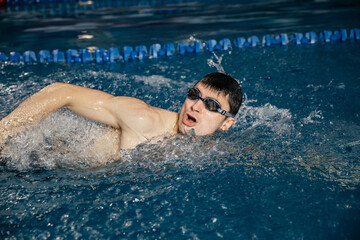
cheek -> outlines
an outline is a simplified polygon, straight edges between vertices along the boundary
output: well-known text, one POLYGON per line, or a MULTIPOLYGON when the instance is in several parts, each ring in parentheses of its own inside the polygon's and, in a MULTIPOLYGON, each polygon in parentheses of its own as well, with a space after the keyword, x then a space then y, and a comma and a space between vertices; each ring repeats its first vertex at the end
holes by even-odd
POLYGON ((187 107, 185 101, 184 104, 183 104, 181 109, 179 115, 178 125, 180 133, 185 134, 186 134, 186 128, 187 128, 183 123, 182 121, 184 117, 187 107))
POLYGON ((211 111, 206 111, 205 114, 206 118, 208 118, 211 119, 209 118, 214 119, 214 113, 210 112, 211 111))
POLYGON ((182 117, 186 111, 187 107, 187 105, 186 101, 185 101, 182 106, 180 110, 180 117, 182 117))
POLYGON ((216 131, 217 130, 221 127, 223 122, 222 119, 223 118, 219 118, 216 113, 209 112, 205 114, 204 115, 204 119, 203 117, 202 125, 201 127, 203 131, 211 132, 211 133, 216 131))
POLYGON ((206 111, 204 115, 204 120, 210 125, 215 126, 219 125, 222 121, 222 116, 217 113, 212 112, 210 111, 206 111))
POLYGON ((184 112, 186 110, 187 104, 187 100, 185 100, 181 108, 180 113, 184 112))

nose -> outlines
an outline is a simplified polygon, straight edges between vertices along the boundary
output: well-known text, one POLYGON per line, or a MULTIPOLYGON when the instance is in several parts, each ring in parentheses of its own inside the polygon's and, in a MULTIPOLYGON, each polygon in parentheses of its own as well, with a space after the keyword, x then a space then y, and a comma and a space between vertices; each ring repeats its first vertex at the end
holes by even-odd
POLYGON ((202 100, 200 99, 196 101, 193 101, 193 104, 191 106, 191 110, 197 112, 202 112, 202 111, 205 107, 205 106, 202 100))

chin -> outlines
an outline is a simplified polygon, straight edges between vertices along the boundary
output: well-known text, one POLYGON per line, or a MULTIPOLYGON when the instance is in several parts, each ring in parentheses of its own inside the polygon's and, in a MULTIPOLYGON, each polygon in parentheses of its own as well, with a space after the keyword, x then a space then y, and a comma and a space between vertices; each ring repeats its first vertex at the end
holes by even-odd
POLYGON ((198 135, 195 131, 195 129, 191 127, 189 127, 185 125, 183 125, 183 126, 179 128, 179 132, 185 135, 198 135))
POLYGON ((185 134, 187 135, 198 136, 204 136, 212 134, 213 133, 206 132, 196 131, 195 128, 190 128, 188 129, 187 129, 185 134))
POLYGON ((196 129, 196 126, 192 127, 189 127, 183 124, 180 126, 179 127, 179 132, 182 134, 186 135, 190 135, 203 136, 212 134, 213 132, 202 131, 198 129, 196 129))
POLYGON ((184 134, 187 135, 196 135, 195 130, 194 128, 184 128, 184 134))

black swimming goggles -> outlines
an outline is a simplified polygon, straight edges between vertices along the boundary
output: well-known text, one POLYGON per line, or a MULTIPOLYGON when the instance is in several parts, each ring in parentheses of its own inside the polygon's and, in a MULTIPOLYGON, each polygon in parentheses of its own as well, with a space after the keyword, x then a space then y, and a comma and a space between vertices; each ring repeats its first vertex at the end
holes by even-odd
POLYGON ((215 99, 211 98, 202 98, 201 95, 200 91, 196 88, 190 88, 187 93, 187 97, 191 100, 196 101, 200 99, 201 100, 202 100, 207 110, 214 112, 219 112, 219 113, 228 117, 234 117, 236 116, 232 114, 221 109, 220 103, 215 99))

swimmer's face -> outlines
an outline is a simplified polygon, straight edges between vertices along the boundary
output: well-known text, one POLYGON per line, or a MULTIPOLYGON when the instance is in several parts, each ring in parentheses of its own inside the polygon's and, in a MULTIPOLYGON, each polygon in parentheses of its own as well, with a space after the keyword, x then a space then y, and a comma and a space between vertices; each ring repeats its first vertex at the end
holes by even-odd
MULTIPOLYGON (((211 134, 218 130, 226 131, 234 124, 235 120, 233 117, 227 117, 217 112, 213 112, 208 110, 205 106, 203 101, 199 100, 192 100, 187 97, 184 103, 180 112, 179 121, 179 131, 184 134, 189 133, 193 129, 196 135, 206 135, 211 134)), ((216 91, 214 91, 206 87, 203 84, 199 83, 194 86, 200 91, 202 98, 212 98, 217 100, 220 104, 222 109, 228 112, 230 110, 230 106, 228 100, 228 95, 225 95, 216 91)))

